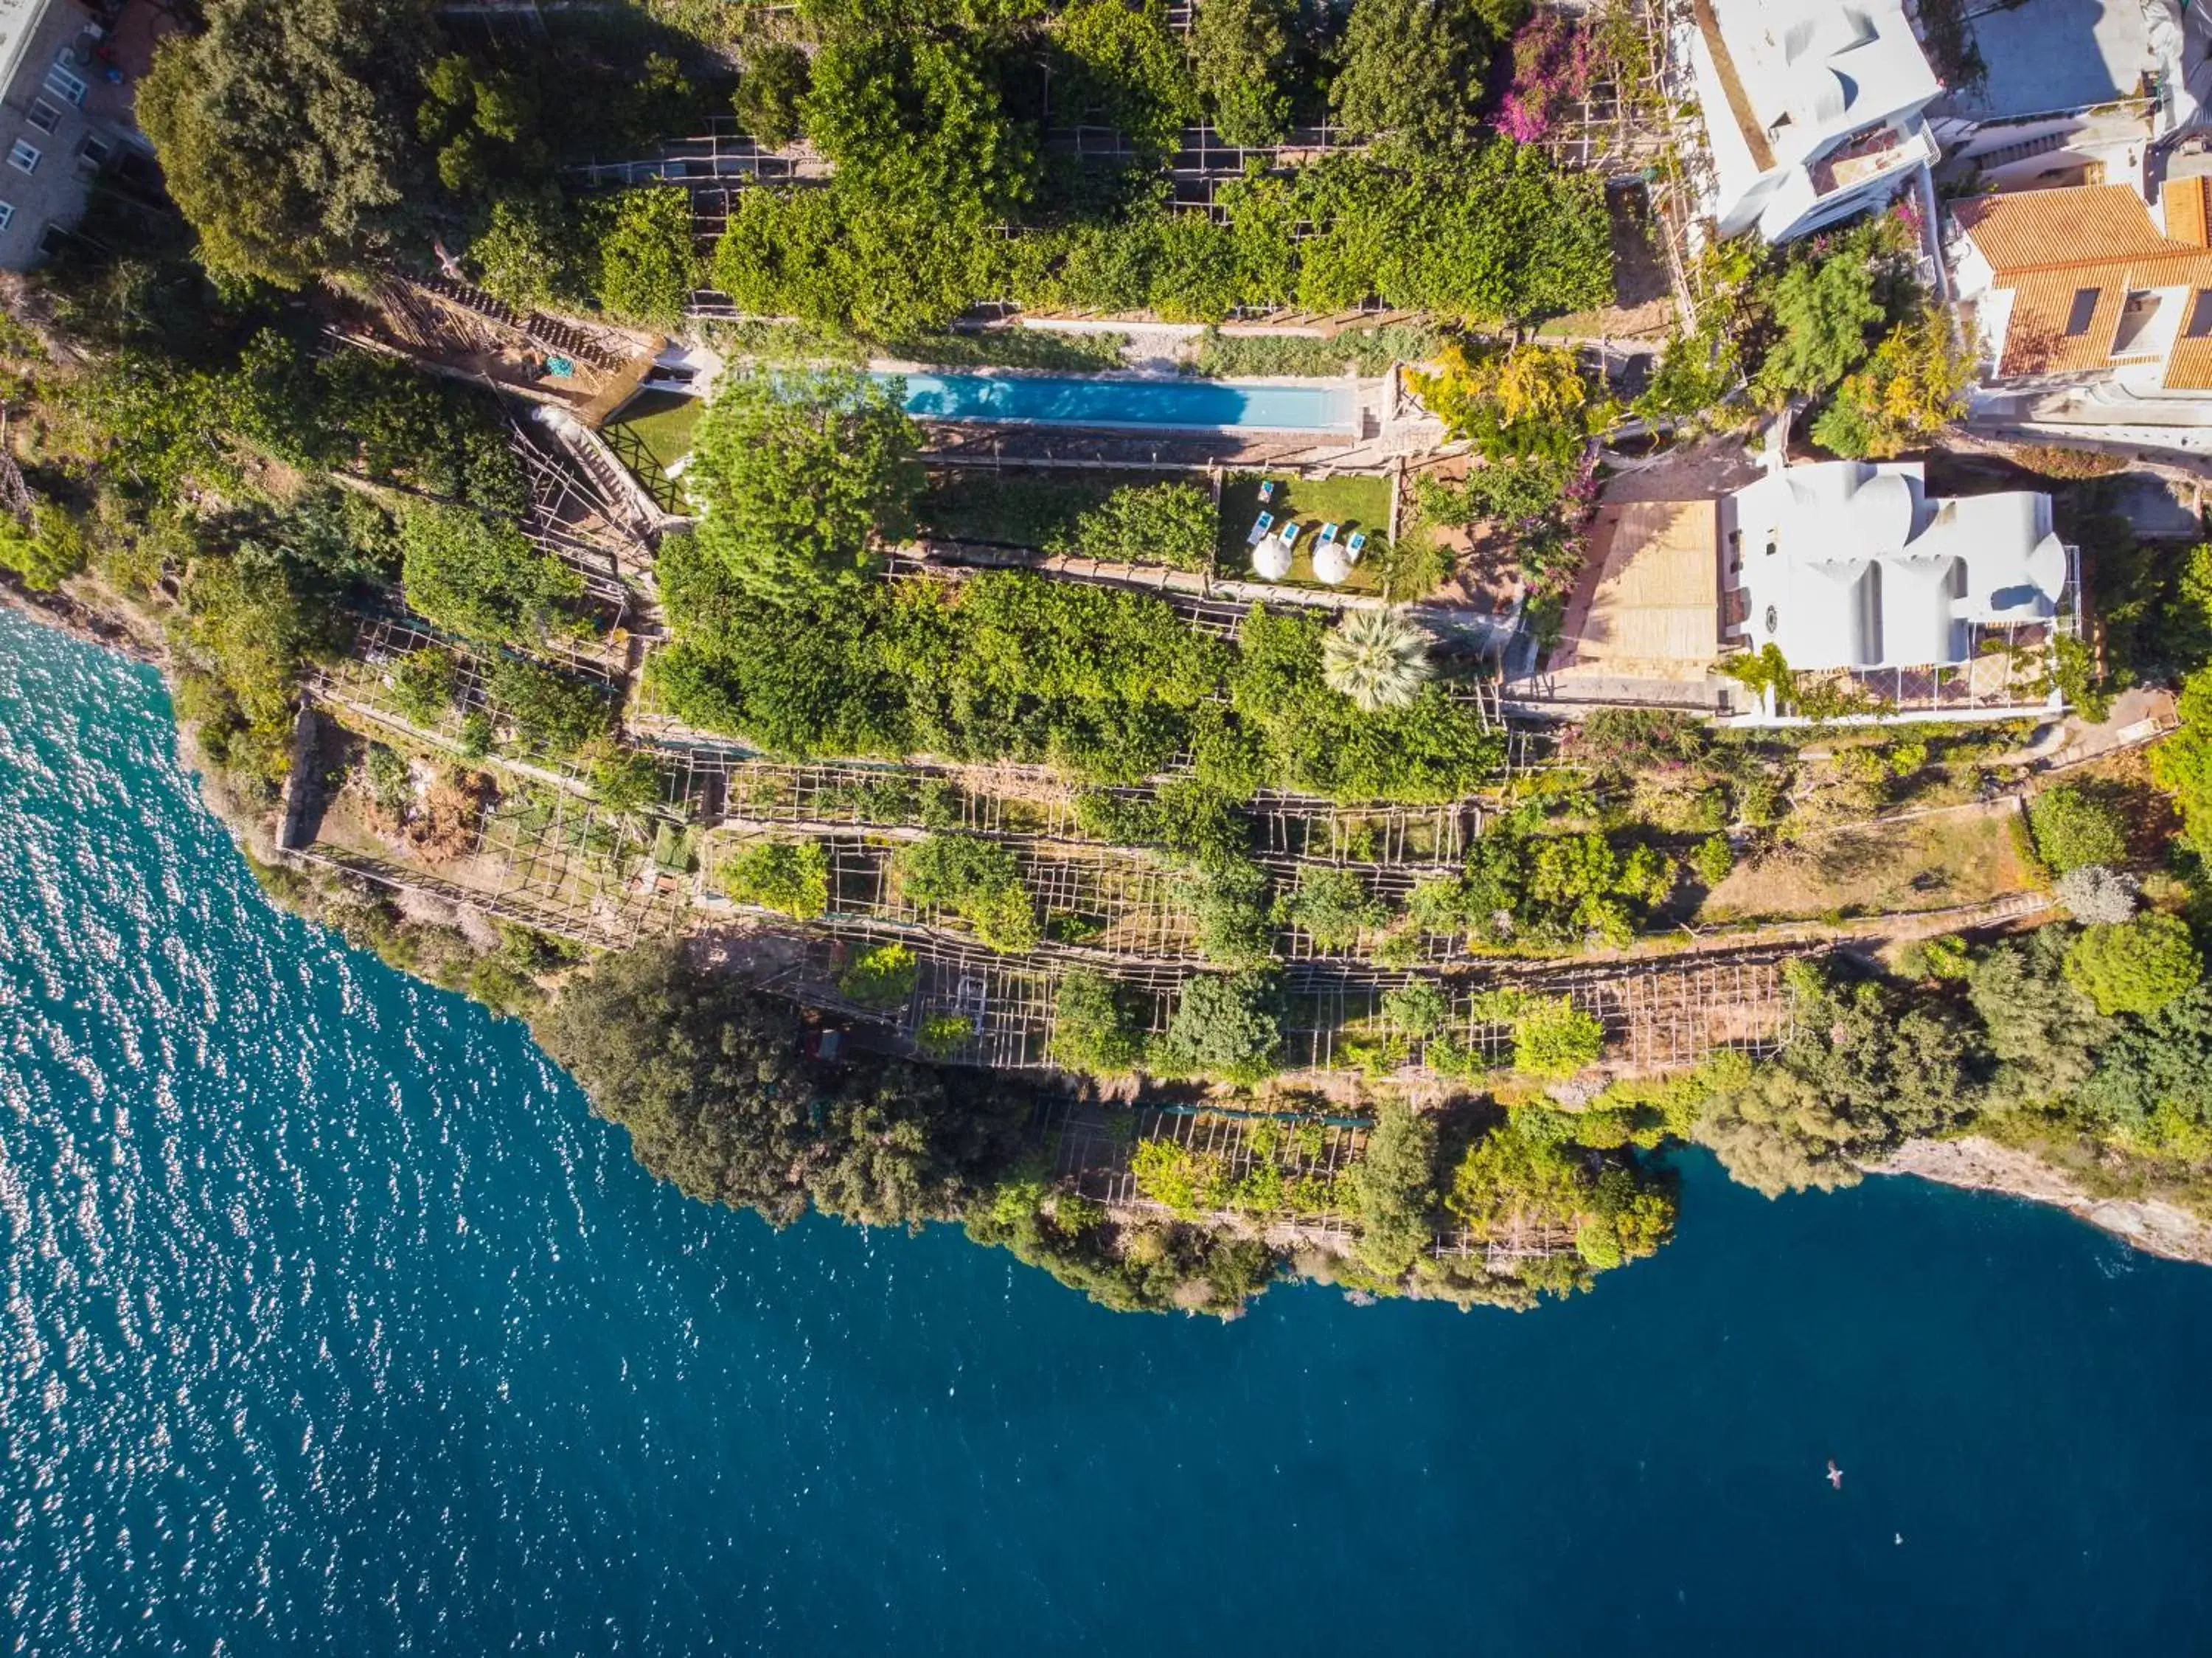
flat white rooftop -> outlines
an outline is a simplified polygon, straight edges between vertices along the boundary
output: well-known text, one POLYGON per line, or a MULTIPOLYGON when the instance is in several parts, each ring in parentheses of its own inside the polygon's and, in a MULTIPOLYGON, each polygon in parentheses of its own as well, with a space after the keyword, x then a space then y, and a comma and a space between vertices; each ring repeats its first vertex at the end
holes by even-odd
POLYGON ((1949 92, 1936 108, 1981 119, 1997 119, 2082 108, 2137 95, 2144 75, 2159 65, 2142 0, 2027 0, 2014 9, 2005 9, 1984 2, 1971 7, 1970 29, 1987 75, 1981 83, 1949 92))

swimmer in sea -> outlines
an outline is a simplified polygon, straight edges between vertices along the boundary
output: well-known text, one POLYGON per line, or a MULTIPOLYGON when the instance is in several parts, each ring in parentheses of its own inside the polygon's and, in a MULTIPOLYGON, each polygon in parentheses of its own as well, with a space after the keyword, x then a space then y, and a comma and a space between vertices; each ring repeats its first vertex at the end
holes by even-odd
POLYGON ((1827 1460, 1826 1478, 1834 1490, 1841 1490, 1843 1479, 1843 1472, 1832 1459, 1827 1460))

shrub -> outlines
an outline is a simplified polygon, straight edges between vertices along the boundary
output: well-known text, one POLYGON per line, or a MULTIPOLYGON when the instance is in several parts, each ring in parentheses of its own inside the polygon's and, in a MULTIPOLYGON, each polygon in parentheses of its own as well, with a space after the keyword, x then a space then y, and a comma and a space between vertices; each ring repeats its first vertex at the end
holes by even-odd
POLYGON ((830 862, 824 847, 815 840, 796 843, 770 841, 750 844, 723 863, 720 872, 722 887, 733 900, 774 910, 802 922, 826 913, 830 893, 830 862))
POLYGON ((1040 936, 1032 896, 1022 879, 1014 853, 1001 844, 964 834, 940 834, 901 849, 891 863, 901 895, 908 902, 925 909, 941 905, 969 920, 981 941, 995 949, 1018 953, 1034 948, 1040 936))
POLYGON ((2069 979, 2105 1015, 2154 1013, 2195 987, 2203 977, 2203 960, 2186 923, 2176 917, 2154 912, 2123 923, 2099 923, 2086 928, 2068 950, 2064 970, 2069 979))
POLYGON ((492 666, 485 677, 485 690, 495 705, 514 722, 523 741, 560 758, 569 754, 610 730, 614 713, 604 687, 572 679, 521 659, 502 657, 492 666))
POLYGON ((912 949, 894 941, 866 951, 855 957, 838 978, 838 990, 848 999, 866 1008, 884 1010, 901 1005, 911 997, 919 982, 920 965, 912 949))
POLYGON ((363 786, 375 802, 387 810, 399 810, 412 799, 413 789, 410 770, 406 759, 385 744, 371 743, 364 751, 360 766, 363 786))
POLYGON ((1516 1020, 1514 1027, 1514 1066, 1521 1074, 1539 1078, 1561 1078, 1571 1076, 1598 1059, 1604 1046, 1604 1025, 1599 1017, 1576 1009, 1569 998, 1563 997, 1544 1000, 1516 1020))
POLYGON ((2062 480, 2075 480, 2108 476, 2125 469, 2129 463, 2125 458, 2096 450, 2056 445, 2016 445, 2008 447, 2008 456, 2017 464, 2044 477, 2062 480))
POLYGON ((1170 889, 1173 900, 1192 914, 1199 949, 1208 960, 1228 966, 1251 967, 1272 959, 1273 950, 1265 897, 1268 881, 1261 868, 1241 857, 1211 860, 1180 873, 1170 889))
POLYGON ((1449 1000, 1442 988, 1434 979, 1423 978, 1387 992, 1382 999, 1382 1011, 1388 1019, 1409 1038, 1419 1042, 1441 1029, 1449 1017, 1449 1000))
POLYGON ((1477 997, 1473 1011, 1477 1022, 1511 1024, 1514 1045, 1513 1069, 1522 1075, 1541 1080, 1570 1077, 1597 1059, 1602 1052, 1605 1032, 1601 1019, 1577 1009, 1569 997, 1540 997, 1514 989, 1488 991, 1477 997))
POLYGON ((661 804, 663 779, 659 766, 650 753, 637 749, 617 749, 596 759, 589 771, 593 798, 609 809, 619 813, 637 813, 661 804))
POLYGON ((488 716, 479 710, 466 714, 462 721, 459 735, 459 749, 463 758, 472 760, 482 759, 490 753, 495 735, 493 722, 488 716))
POLYGON ((1053 553, 1073 553, 1109 563, 1155 564, 1189 571, 1210 570, 1216 544, 1217 515, 1209 495, 1194 484, 1170 483, 1116 489, 1103 503, 1080 515, 1071 535, 1049 538, 1044 550, 1053 553))
POLYGON ((1735 854, 1726 835, 1715 833, 1700 841, 1692 852, 1690 863, 1698 879, 1708 887, 1717 887, 1726 880, 1735 867, 1735 854))
POLYGON ((921 1021, 916 1032, 916 1043, 924 1055, 934 1060, 945 1061, 971 1039, 975 1033, 974 1021, 967 1015, 957 1014, 942 1014, 929 1016, 921 1021))
POLYGON ((2139 887, 2133 878, 2100 865, 2087 864, 2069 870, 2055 883, 2054 894, 2076 920, 2084 923, 2120 924, 2132 919, 2138 908, 2139 887))
POLYGON ((1075 969, 1062 977, 1056 998, 1049 1053, 1054 1062, 1069 1070, 1101 1076, 1117 1076, 1133 1073, 1143 1058, 1145 1037, 1133 999, 1127 988, 1103 974, 1075 969))
POLYGON ((1356 943, 1363 929, 1381 925, 1388 915, 1387 906, 1370 894, 1358 875, 1346 869, 1322 869, 1305 871, 1295 892, 1279 898, 1273 909, 1277 923, 1303 928, 1318 948, 1328 951, 1346 948, 1356 943))
POLYGON ((1965 941, 1956 935, 1947 934, 1908 943, 1899 954, 1899 968, 1906 977, 1951 981, 1967 979, 1974 968, 1971 952, 1965 941))
POLYGON ((1329 688, 1346 697, 1364 711, 1404 707, 1411 703, 1434 671, 1428 654, 1432 640, 1424 630, 1385 611, 1358 610, 1347 613, 1325 637, 1322 652, 1322 676, 1329 688))
POLYGON ((2121 814, 2108 803, 2075 783, 2062 783, 2039 792, 2028 802, 2028 815, 2039 858, 2057 875, 2088 865, 2112 866, 2124 863, 2129 856, 2126 828, 2121 814))
POLYGON ((1261 1081, 1279 1069, 1281 1040, 1278 986, 1271 973, 1246 972, 1228 975, 1200 974, 1185 982, 1166 1033, 1153 1047, 1148 1067, 1162 1077, 1206 1077, 1245 1086, 1261 1081))
POLYGON ((436 647, 426 647, 410 653, 395 665, 391 678, 394 704, 404 718, 418 728, 434 728, 450 707, 458 690, 458 672, 452 656, 436 647))
POLYGON ((83 568, 90 556, 82 522, 61 507, 42 503, 35 509, 33 525, 27 529, 11 515, 0 514, 0 566, 15 570, 33 591, 50 591, 83 568))

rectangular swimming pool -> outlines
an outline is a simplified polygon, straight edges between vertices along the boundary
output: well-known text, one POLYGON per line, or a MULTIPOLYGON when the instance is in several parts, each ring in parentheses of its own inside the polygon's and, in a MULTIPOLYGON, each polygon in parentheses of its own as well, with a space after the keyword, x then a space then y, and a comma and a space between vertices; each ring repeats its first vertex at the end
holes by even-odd
POLYGON ((1031 375, 915 374, 876 375, 884 380, 904 378, 907 411, 919 419, 1066 424, 1096 429, 1352 433, 1356 429, 1357 406, 1352 389, 1341 387, 1291 387, 1175 378, 1084 379, 1031 375))

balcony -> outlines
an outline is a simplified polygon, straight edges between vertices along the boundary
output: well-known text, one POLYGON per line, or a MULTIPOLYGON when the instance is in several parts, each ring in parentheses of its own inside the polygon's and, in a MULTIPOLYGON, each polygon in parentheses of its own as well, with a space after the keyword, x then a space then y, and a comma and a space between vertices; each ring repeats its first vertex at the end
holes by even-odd
POLYGON ((1932 157, 1934 147, 1928 142, 1924 126, 1917 125, 1911 133, 1902 132, 1887 122, 1849 139, 1811 165, 1809 171, 1816 197, 1821 198, 1851 190, 1932 157))

